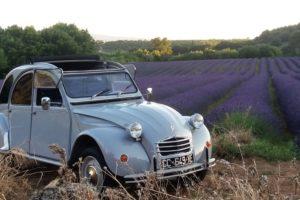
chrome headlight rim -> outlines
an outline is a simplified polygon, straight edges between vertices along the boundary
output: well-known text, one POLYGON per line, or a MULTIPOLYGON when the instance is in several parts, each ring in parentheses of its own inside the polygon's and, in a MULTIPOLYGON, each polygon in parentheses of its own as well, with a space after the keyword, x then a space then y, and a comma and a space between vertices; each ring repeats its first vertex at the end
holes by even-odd
POLYGON ((192 115, 189 120, 189 124, 194 128, 197 129, 201 128, 201 127, 204 123, 204 119, 202 115, 198 113, 196 113, 192 115))
POLYGON ((141 124, 137 122, 134 122, 132 123, 127 126, 127 130, 133 139, 137 140, 137 141, 141 140, 142 132, 143 128, 142 130, 142 126, 141 124))

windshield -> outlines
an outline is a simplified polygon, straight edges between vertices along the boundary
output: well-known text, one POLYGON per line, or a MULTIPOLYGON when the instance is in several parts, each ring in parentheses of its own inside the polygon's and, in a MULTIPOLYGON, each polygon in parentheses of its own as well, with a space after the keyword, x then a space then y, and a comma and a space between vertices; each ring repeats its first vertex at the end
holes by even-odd
POLYGON ((109 73, 89 74, 85 74, 63 75, 63 82, 67 95, 72 98, 78 98, 89 97, 94 98, 98 96, 120 95, 123 94, 136 93, 137 89, 132 80, 128 74, 124 72, 120 72, 116 73, 109 73))

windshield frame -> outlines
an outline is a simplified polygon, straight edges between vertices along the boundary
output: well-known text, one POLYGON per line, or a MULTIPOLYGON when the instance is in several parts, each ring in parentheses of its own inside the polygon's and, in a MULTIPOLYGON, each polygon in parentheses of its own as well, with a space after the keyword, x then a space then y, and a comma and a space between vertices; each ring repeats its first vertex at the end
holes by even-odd
POLYGON ((128 70, 111 70, 99 71, 101 70, 94 71, 90 71, 86 70, 86 71, 71 72, 63 73, 63 77, 61 78, 61 82, 63 87, 65 91, 66 96, 69 100, 71 104, 74 103, 82 103, 86 102, 86 103, 98 101, 107 101, 114 100, 112 101, 118 100, 136 98, 142 98, 142 95, 137 85, 134 80, 131 76, 129 72, 126 71, 128 70), (136 88, 136 92, 118 94, 100 95, 93 98, 91 97, 70 97, 68 94, 63 80, 65 76, 87 75, 94 74, 111 74, 114 73, 123 73, 127 74, 134 87, 136 88))

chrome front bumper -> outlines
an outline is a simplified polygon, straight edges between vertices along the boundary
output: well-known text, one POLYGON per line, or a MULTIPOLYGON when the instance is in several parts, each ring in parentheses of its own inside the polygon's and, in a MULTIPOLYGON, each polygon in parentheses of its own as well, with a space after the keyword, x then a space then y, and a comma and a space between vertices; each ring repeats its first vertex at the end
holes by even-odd
POLYGON ((136 183, 145 182, 147 179, 147 175, 154 174, 158 180, 174 179, 175 178, 179 177, 183 177, 190 174, 196 173, 196 172, 204 170, 215 165, 215 160, 214 158, 210 158, 208 162, 209 163, 196 163, 179 168, 175 168, 164 170, 159 170, 155 172, 151 172, 138 174, 134 174, 125 176, 124 175, 125 183, 136 183))

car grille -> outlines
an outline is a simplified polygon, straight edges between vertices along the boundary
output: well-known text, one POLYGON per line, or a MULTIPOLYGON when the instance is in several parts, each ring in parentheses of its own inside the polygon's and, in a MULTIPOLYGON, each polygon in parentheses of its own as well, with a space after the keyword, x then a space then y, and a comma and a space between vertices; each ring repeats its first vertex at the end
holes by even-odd
POLYGON ((167 139, 158 143, 158 151, 161 155, 165 156, 168 155, 181 153, 188 152, 191 150, 190 140, 186 138, 180 137, 172 137, 174 138, 167 139))

